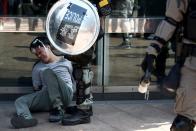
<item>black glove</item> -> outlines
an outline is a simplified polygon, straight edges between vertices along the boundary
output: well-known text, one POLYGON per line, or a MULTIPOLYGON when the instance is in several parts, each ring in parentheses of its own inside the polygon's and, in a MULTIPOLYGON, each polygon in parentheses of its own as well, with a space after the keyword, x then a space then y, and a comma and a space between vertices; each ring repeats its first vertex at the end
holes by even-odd
POLYGON ((142 62, 141 66, 143 71, 146 72, 147 68, 149 72, 152 72, 154 68, 154 65, 153 67, 154 63, 153 65, 154 62, 156 58, 156 56, 151 54, 150 55, 146 53, 145 57, 142 62))
POLYGON ((147 52, 143 61, 142 62, 141 66, 143 71, 146 72, 147 68, 149 72, 152 72, 153 70, 153 65, 155 64, 153 64, 156 58, 156 57, 160 51, 161 50, 159 46, 156 44, 152 43, 149 47, 148 45, 147 51, 145 52, 147 52))
POLYGON ((153 64, 156 57, 157 56, 151 55, 146 54, 146 55, 142 63, 142 65, 141 65, 144 72, 144 74, 141 78, 139 85, 138 90, 140 93, 146 93, 150 84, 151 78, 151 73, 153 69, 153 64))

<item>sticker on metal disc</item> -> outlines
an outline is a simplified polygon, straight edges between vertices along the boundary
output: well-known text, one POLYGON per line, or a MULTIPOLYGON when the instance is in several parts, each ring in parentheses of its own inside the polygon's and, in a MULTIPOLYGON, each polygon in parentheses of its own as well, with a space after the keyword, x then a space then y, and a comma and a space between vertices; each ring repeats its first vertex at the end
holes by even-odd
POLYGON ((91 3, 86 0, 60 0, 53 5, 49 12, 47 16, 46 25, 46 32, 49 39, 52 45, 58 50, 63 53, 71 55, 77 55, 82 53, 89 49, 95 42, 98 36, 100 27, 100 23, 98 14, 96 9, 91 3))

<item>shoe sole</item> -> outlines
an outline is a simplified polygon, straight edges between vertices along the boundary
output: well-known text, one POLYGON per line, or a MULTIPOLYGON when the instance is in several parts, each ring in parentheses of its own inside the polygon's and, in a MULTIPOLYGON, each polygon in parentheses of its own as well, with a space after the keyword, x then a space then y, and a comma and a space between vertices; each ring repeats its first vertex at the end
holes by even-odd
POLYGON ((52 123, 59 122, 61 121, 63 117, 62 117, 58 119, 48 119, 48 121, 52 123))
POLYGON ((66 126, 70 125, 74 125, 83 124, 90 123, 91 119, 90 121, 90 117, 86 118, 83 118, 79 120, 73 121, 65 120, 63 119, 61 123, 63 124, 61 125, 68 125, 66 126))

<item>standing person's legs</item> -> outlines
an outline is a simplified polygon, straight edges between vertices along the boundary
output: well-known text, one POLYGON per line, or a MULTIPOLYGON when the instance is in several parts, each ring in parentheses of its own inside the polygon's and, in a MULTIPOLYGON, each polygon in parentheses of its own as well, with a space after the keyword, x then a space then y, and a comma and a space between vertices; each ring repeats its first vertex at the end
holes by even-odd
POLYGON ((77 108, 81 109, 90 113, 92 113, 93 96, 92 95, 91 88, 92 84, 93 76, 94 75, 91 69, 91 67, 89 63, 88 65, 79 67, 76 69, 75 70, 74 76, 78 84, 77 83, 76 98, 76 102, 77 108))
POLYGON ((77 81, 76 92, 76 106, 68 106, 70 107, 66 108, 66 112, 71 115, 65 116, 67 115, 65 115, 62 120, 62 124, 65 125, 74 125, 86 123, 88 123, 92 120, 90 118, 93 114, 92 106, 93 102, 93 98, 91 90, 93 75, 93 73, 91 69, 91 65, 89 64, 88 64, 85 66, 77 65, 75 66, 73 74, 76 81, 77 81))
POLYGON ((123 18, 122 18, 121 22, 122 34, 123 43, 122 41, 121 46, 123 48, 130 48, 131 46, 130 39, 131 39, 129 35, 130 28, 131 28, 129 19, 127 17, 127 13, 122 13, 123 18))
POLYGON ((182 69, 181 74, 181 79, 180 86, 177 91, 176 94, 176 98, 175 111, 178 115, 174 121, 171 128, 180 129, 187 129, 187 131, 193 131, 194 129, 194 124, 196 120, 196 85, 196 79, 195 81, 196 75, 196 69, 195 71, 196 63, 196 58, 194 57, 190 58, 187 58, 185 65, 182 69))

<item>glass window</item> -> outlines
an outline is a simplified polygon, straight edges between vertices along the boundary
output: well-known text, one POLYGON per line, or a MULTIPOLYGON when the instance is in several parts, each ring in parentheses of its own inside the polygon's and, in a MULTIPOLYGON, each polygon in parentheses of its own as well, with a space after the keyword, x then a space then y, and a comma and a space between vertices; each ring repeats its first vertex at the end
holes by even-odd
MULTIPOLYGON (((105 92, 129 92, 131 91, 130 87, 137 87, 143 72, 141 69, 141 64, 145 54, 145 50, 151 41, 152 35, 164 14, 166 0, 113 0, 112 5, 113 10, 111 15, 105 19, 105 36, 103 40, 100 40, 96 46, 96 58, 93 60, 92 69, 94 73, 93 86, 94 86, 93 90, 97 93, 102 91, 101 85, 105 86, 105 92)), ((31 40, 39 33, 45 31, 45 17, 50 7, 58 0, 0 0, 0 16, 17 16, 15 17, 0 17, 0 54, 1 52, 0 61, 0 86, 22 86, 31 85, 31 72, 32 66, 36 60, 36 59, 29 51, 28 47, 31 40), (22 32, 28 32, 26 33, 20 33, 22 32)), ((166 73, 174 61, 173 54, 174 54, 168 42, 169 56, 166 60, 166 73)), ((157 78, 153 74, 152 80, 154 85, 156 84, 157 78)))
MULTIPOLYGON (((32 32, 27 33, 23 33, 17 32, 13 33, 9 32, 1 32, 0 35, 0 86, 3 87, 16 87, 20 88, 22 86, 27 86, 31 87, 32 85, 31 78, 31 74, 32 68, 37 59, 31 52, 30 54, 29 46, 30 42, 37 36, 40 34, 38 33, 30 33, 32 32)), ((95 92, 102 92, 102 88, 99 87, 102 85, 102 72, 102 68, 101 64, 102 60, 100 58, 101 49, 100 44, 101 40, 97 46, 96 56, 94 59, 92 63, 92 70, 94 74, 93 80, 93 84, 94 88, 92 90, 95 92)))
POLYGON ((36 60, 36 58, 30 53, 29 48, 29 44, 31 41, 34 35, 30 35, 25 33, 18 34, 14 33, 0 33, 0 55, 1 53, 0 60, 0 86, 26 86, 31 85, 31 71, 33 64, 36 60))
MULTIPOLYGON (((117 1, 112 1, 112 5, 113 9, 112 14, 106 19, 105 23, 105 28, 107 35, 106 34, 104 45, 105 43, 104 51, 105 49, 104 62, 104 78, 105 92, 133 92, 132 87, 137 88, 141 77, 144 74, 141 68, 141 64, 143 59, 145 55, 145 50, 151 41, 150 40, 153 36, 154 31, 155 31, 157 26, 164 15, 165 10, 166 0, 159 0, 161 1, 153 0, 119 0, 117 1)), ((167 58, 167 66, 173 63, 173 59, 167 58)), ((153 74, 152 78, 153 84, 156 84, 157 79, 153 74)))
MULTIPOLYGON (((143 70, 141 68, 141 64, 145 56, 146 49, 149 44, 151 43, 150 36, 146 38, 145 39, 144 35, 138 34, 128 34, 129 38, 125 44, 123 37, 121 33, 114 33, 112 34, 108 34, 106 39, 108 43, 106 50, 105 61, 104 65, 105 67, 104 74, 104 78, 105 92, 137 92, 137 88, 139 84, 141 78, 144 74, 143 70)), ((154 91, 158 91, 156 86, 159 81, 160 80, 167 74, 169 70, 174 63, 174 53, 170 46, 171 43, 169 42, 167 47, 165 47, 161 56, 162 58, 159 57, 159 64, 155 64, 156 67, 159 67, 159 69, 154 71, 151 78, 151 86, 150 90, 154 91)))

